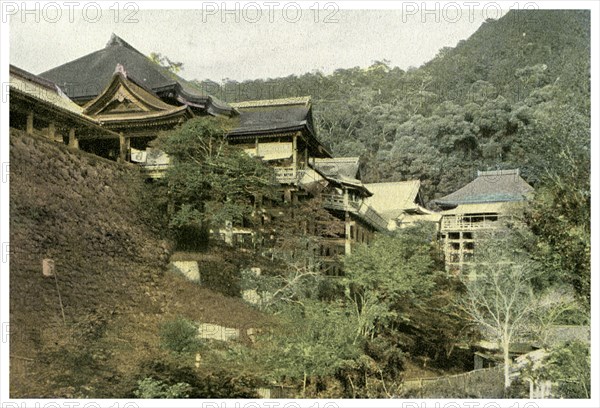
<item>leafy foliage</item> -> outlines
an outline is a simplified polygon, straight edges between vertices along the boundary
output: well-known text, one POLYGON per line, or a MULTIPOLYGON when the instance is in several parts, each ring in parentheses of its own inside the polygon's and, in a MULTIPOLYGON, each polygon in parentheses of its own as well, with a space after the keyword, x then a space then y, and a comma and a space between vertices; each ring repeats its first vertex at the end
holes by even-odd
POLYGON ((169 168, 163 181, 167 186, 173 208, 170 218, 170 226, 181 243, 189 240, 192 231, 207 231, 211 225, 218 228, 230 223, 240 224, 252 214, 256 200, 260 196, 271 197, 274 184, 273 170, 259 160, 246 155, 242 150, 228 144, 226 138, 227 128, 233 124, 222 119, 199 117, 186 122, 175 130, 162 134, 157 140, 157 146, 172 158, 173 164, 169 168))
POLYGON ((558 395, 563 398, 590 398, 591 392, 591 362, 590 347, 580 342, 574 342, 563 346, 553 351, 549 356, 546 376, 553 381, 558 383, 558 395))
POLYGON ((133 396, 142 392, 159 394, 158 398, 209 398, 213 399, 220 398, 256 398, 255 390, 257 383, 253 376, 233 370, 228 370, 218 367, 205 367, 201 370, 191 367, 191 359, 182 359, 178 356, 166 355, 158 355, 142 364, 140 368, 140 378, 132 392, 133 396), (168 397, 164 396, 168 393, 177 394, 168 397))
POLYGON ((590 183, 591 161, 589 120, 571 107, 548 102, 544 110, 537 113, 540 116, 535 144, 531 141, 528 147, 531 166, 535 169, 540 178, 540 184, 534 201, 527 214, 526 221, 534 235, 534 240, 531 251, 548 273, 546 275, 548 280, 570 284, 577 294, 583 307, 588 310, 590 306, 591 216, 591 188, 590 183))
POLYGON ((148 399, 154 399, 165 398, 169 399, 178 398, 188 398, 191 387, 188 383, 179 383, 169 386, 158 380, 155 380, 151 378, 146 378, 138 382, 138 388, 134 391, 134 395, 139 398, 148 399))
POLYGON ((354 335, 355 331, 355 321, 341 305, 305 301, 302 306, 288 305, 280 315, 282 319, 282 325, 263 339, 261 359, 274 379, 279 378, 289 378, 302 381, 306 389, 306 379, 333 375, 346 364, 359 358, 362 354, 360 343, 354 335))
POLYGON ((167 322, 162 325, 160 329, 161 345, 166 349, 178 353, 187 353, 195 351, 200 346, 200 341, 198 338, 198 327, 193 323, 181 317, 175 319, 167 322))
POLYGON ((369 246, 360 246, 344 259, 345 273, 344 281, 347 301, 352 304, 358 323, 356 336, 373 337, 377 325, 386 325, 398 316, 392 306, 401 300, 417 302, 430 295, 434 286, 435 264, 431 256, 431 242, 433 231, 414 229, 401 230, 395 237, 380 236, 369 246))

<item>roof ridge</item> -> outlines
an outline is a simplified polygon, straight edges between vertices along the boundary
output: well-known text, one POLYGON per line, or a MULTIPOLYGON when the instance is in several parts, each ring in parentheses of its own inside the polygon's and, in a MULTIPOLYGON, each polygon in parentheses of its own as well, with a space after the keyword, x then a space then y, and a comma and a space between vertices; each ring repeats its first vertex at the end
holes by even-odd
POLYGON ((311 102, 311 96, 307 96, 293 97, 280 98, 272 99, 265 99, 244 101, 232 103, 228 105, 238 108, 267 107, 272 106, 301 105, 308 106, 311 102))
POLYGON ((420 180, 418 179, 410 179, 412 180, 407 180, 393 181, 381 182, 367 183, 365 184, 374 185, 391 185, 403 183, 407 184, 411 183, 409 184, 419 183, 420 185, 420 180))
POLYGON ((478 170, 477 173, 477 177, 486 176, 496 176, 511 175, 515 175, 519 176, 520 174, 520 169, 518 168, 516 169, 494 170, 486 171, 482 171, 478 170))
POLYGON ((22 78, 35 83, 39 85, 54 91, 54 92, 58 93, 60 88, 57 84, 52 81, 34 74, 21 68, 11 64, 9 66, 9 73, 22 77, 22 78))

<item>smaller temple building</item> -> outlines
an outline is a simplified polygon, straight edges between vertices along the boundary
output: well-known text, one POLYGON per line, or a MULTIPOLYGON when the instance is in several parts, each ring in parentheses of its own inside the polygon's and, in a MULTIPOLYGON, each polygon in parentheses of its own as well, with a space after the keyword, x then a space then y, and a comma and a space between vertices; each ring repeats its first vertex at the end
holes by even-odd
POLYGON ((484 232, 496 230, 504 226, 509 222, 518 222, 518 216, 523 211, 526 201, 532 197, 534 190, 520 175, 519 168, 509 170, 485 171, 478 171, 477 178, 458 190, 446 196, 432 201, 442 209, 441 214, 440 234, 442 239, 446 261, 447 269, 451 271, 460 271, 475 260, 477 245, 485 245, 484 232))

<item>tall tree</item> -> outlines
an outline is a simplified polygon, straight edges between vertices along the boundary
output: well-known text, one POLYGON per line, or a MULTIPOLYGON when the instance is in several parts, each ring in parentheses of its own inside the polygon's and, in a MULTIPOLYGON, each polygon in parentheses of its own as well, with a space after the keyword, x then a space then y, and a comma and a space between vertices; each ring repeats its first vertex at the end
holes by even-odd
POLYGON ((207 231, 211 228, 221 228, 227 223, 241 223, 252 216, 261 197, 274 197, 275 180, 273 170, 258 159, 250 157, 240 149, 227 144, 227 131, 233 125, 229 120, 206 117, 200 117, 188 121, 172 131, 161 134, 157 140, 156 147, 168 154, 172 162, 162 182, 167 185, 172 207, 170 218, 170 226, 178 239, 185 241, 196 234, 192 232, 207 231))
POLYGON ((530 334, 532 327, 532 320, 538 304, 538 300, 533 288, 532 281, 537 270, 533 262, 525 252, 514 248, 511 244, 507 231, 495 232, 488 238, 490 243, 494 240, 493 248, 481 248, 477 254, 477 263, 472 269, 471 273, 462 275, 466 289, 465 293, 458 301, 457 305, 469 318, 474 325, 478 328, 486 339, 495 341, 503 356, 505 389, 509 387, 511 383, 510 372, 511 368, 510 347, 519 337, 530 334))

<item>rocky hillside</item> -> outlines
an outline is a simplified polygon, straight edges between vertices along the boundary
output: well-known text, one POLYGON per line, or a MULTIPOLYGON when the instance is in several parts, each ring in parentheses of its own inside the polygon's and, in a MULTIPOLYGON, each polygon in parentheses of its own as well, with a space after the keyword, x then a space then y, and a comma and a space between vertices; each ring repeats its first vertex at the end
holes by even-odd
POLYGON ((229 327, 261 327, 267 320, 239 299, 220 295, 167 271, 169 244, 161 238, 160 227, 155 225, 142 193, 143 181, 135 168, 115 163, 11 130, 11 194, 10 198, 11 264, 10 272, 11 362, 11 397, 31 397, 124 396, 131 391, 138 366, 160 351, 158 331, 161 323, 179 316, 198 322, 213 323, 229 327), (55 276, 43 276, 43 259, 52 259, 55 265, 55 276))

